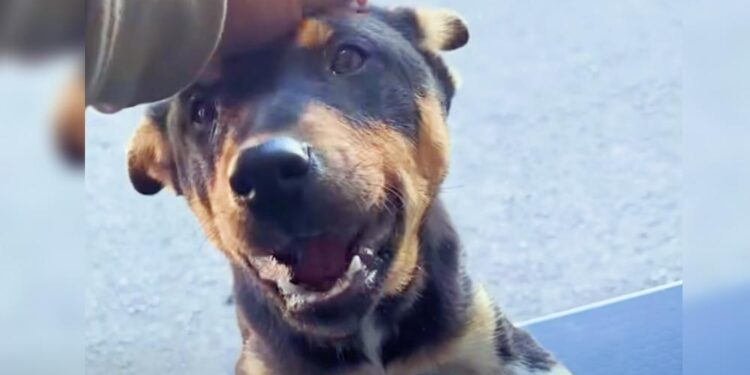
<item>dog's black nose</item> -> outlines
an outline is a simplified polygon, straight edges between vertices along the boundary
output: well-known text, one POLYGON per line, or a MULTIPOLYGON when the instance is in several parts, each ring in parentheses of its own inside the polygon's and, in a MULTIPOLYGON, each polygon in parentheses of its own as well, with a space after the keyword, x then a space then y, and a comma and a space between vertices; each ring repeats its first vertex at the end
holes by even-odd
POLYGON ((278 137, 244 150, 238 157, 235 169, 230 177, 230 185, 235 194, 261 202, 272 203, 268 201, 283 200, 296 196, 301 191, 311 168, 310 149, 308 145, 287 137, 278 137))

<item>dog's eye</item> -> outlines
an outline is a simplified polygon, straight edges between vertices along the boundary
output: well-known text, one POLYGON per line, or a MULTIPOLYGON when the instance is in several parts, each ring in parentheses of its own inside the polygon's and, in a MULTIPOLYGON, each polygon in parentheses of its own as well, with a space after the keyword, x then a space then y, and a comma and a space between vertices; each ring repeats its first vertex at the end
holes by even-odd
POLYGON ((367 54, 360 47, 350 46, 344 46, 338 49, 333 60, 331 67, 331 71, 335 74, 347 74, 355 72, 362 67, 367 59, 367 54))
POLYGON ((197 125, 204 126, 212 125, 218 116, 218 111, 214 102, 210 100, 204 99, 195 99, 192 104, 191 115, 191 119, 193 123, 197 125))

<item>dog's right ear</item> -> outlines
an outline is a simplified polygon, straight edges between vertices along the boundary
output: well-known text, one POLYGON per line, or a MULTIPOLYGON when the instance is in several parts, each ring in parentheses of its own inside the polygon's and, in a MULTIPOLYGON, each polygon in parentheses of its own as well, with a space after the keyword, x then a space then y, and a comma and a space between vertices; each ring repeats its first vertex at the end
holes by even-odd
POLYGON ((167 104, 159 104, 149 109, 133 135, 127 148, 127 161, 130 180, 135 190, 144 195, 155 195, 166 186, 174 188, 171 171, 172 165, 171 155, 165 133, 166 129, 165 125, 167 108, 158 107, 167 104))
POLYGON ((465 46, 469 41, 470 36, 469 29, 465 20, 455 12, 449 10, 425 8, 416 8, 414 11, 414 16, 421 35, 421 46, 426 49, 437 52, 440 51, 451 51, 459 49, 465 46))

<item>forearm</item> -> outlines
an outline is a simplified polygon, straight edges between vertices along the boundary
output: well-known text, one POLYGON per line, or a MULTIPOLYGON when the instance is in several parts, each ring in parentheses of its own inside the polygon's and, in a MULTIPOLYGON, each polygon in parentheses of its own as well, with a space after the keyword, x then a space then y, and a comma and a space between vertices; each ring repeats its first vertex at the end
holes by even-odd
POLYGON ((314 12, 351 3, 353 0, 0 0, 0 50, 43 52, 85 42, 86 90, 87 105, 107 110, 116 110, 143 103, 166 99, 192 83, 216 52, 223 55, 245 51, 271 41, 291 31, 300 20, 304 11, 314 12))
MULTIPOLYGON (((301 18, 304 10, 314 12, 351 3, 353 0, 89 0, 89 14, 86 46, 87 82, 87 101, 95 106, 117 109, 137 104, 165 99, 193 82, 215 52, 223 55, 246 51, 271 41, 293 30, 301 18), (110 9, 120 9, 111 13, 110 9)), ((358 0, 358 4, 365 4, 365 0, 358 0)))
POLYGON ((172 95, 192 82, 209 60, 216 48, 220 39, 226 10, 225 0, 89 0, 86 39, 86 74, 88 103, 102 108, 118 109, 142 103, 160 100, 172 95))

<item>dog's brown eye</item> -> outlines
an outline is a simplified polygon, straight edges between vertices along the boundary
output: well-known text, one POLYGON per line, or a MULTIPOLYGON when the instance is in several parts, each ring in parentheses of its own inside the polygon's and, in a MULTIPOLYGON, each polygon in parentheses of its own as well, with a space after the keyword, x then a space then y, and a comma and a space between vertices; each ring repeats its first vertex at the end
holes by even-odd
POLYGON ((191 115, 193 123, 199 125, 204 126, 213 124, 216 119, 218 115, 218 111, 214 102, 209 100, 203 99, 195 99, 192 105, 192 113, 191 115))
POLYGON ((354 46, 344 46, 337 51, 332 64, 331 69, 334 74, 347 74, 352 73, 360 69, 364 64, 367 58, 366 53, 361 48, 354 46))

